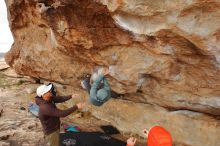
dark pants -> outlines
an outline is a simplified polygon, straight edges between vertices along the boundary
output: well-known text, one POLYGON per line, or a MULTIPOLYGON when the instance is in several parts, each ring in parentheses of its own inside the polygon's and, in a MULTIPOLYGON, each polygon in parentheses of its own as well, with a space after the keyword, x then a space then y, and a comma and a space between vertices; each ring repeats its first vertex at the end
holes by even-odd
MULTIPOLYGON (((91 79, 87 78, 83 80, 83 83, 85 87, 85 89, 88 93, 89 95, 90 93, 91 85, 90 84, 90 80, 91 79)), ((116 91, 111 90, 111 97, 113 98, 117 98, 121 95, 115 92, 116 91)), ((100 83, 98 89, 100 89, 104 87, 104 84, 102 83, 100 83)))

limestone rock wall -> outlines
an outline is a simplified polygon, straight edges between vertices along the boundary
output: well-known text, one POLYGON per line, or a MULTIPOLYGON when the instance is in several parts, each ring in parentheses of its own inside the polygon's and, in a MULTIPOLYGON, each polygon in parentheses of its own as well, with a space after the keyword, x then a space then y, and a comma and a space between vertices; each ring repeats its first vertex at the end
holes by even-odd
POLYGON ((174 111, 168 111, 165 109, 160 107, 154 106, 147 104, 137 104, 127 101, 115 100, 113 99, 106 104, 100 108, 93 108, 93 114, 97 117, 110 122, 118 127, 122 131, 129 133, 135 133, 143 136, 143 129, 146 128, 148 129, 153 126, 161 125, 170 131, 172 136, 173 141, 175 146, 200 146, 204 145, 211 146, 220 146, 218 141, 220 133, 220 130, 218 130, 220 127, 219 120, 213 118, 200 113, 192 112, 186 110, 174 111))
MULTIPOLYGON (((200 114, 205 117, 207 116, 215 122, 212 134, 219 133, 219 122, 218 117, 220 114, 220 44, 220 1, 216 0, 129 0, 15 0, 7 0, 8 18, 15 42, 6 56, 6 60, 9 65, 15 69, 17 73, 72 86, 79 89, 79 80, 83 73, 90 73, 97 66, 109 66, 111 71, 108 77, 113 90, 125 95, 122 100, 128 100, 135 104, 135 108, 144 108, 141 104, 148 104, 168 110, 166 114, 158 118, 163 121, 174 114, 169 114, 170 111, 186 111, 200 114)), ((216 138, 206 137, 207 141, 213 141, 209 143, 202 142, 200 143, 186 142, 187 135, 184 131, 177 131, 181 135, 186 137, 182 139, 177 137, 179 143, 180 142, 195 146, 201 146, 198 144, 204 144, 212 146, 218 146, 218 142, 216 138)), ((142 117, 150 111, 140 110, 142 117)), ((138 121, 143 125, 148 121, 146 120, 138 121)), ((139 133, 133 127, 130 132, 139 133)), ((124 110, 122 110, 118 115, 123 117, 124 110)), ((128 119, 125 117, 122 121, 124 125, 128 119)), ((179 121, 168 130, 173 130, 179 121)), ((187 127, 185 132, 190 133, 191 129, 187 127)), ((118 126, 113 119, 107 119, 118 126)), ((155 124, 155 122, 149 122, 149 126, 155 124)), ((203 130, 208 130, 210 126, 206 126, 203 130)), ((201 132, 198 138, 203 139, 201 132)), ((179 134, 174 131, 174 137, 179 134)), ((100 118, 106 119, 104 114, 100 118)), ((188 120, 183 120, 183 125, 188 120)), ((193 119, 187 119, 193 123, 193 119)), ((137 119, 142 118, 137 115, 137 119)))

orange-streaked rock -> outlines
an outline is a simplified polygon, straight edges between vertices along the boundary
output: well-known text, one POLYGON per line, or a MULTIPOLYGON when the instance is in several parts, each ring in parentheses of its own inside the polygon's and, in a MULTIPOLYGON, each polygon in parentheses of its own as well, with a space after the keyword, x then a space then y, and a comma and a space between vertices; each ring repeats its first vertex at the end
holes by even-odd
POLYGON ((213 0, 187 0, 189 1, 175 0, 173 1, 167 0, 79 0, 69 1, 71 0, 16 0, 18 1, 7 0, 8 13, 8 17, 15 42, 5 58, 7 63, 16 70, 17 73, 30 76, 36 78, 54 81, 63 84, 67 84, 78 88, 80 79, 83 73, 90 73, 97 66, 109 66, 111 71, 108 77, 112 88, 119 93, 125 94, 124 99, 136 102, 155 104, 162 107, 172 110, 187 110, 199 112, 215 116, 220 114, 220 73, 219 69, 220 65, 220 2, 213 0))

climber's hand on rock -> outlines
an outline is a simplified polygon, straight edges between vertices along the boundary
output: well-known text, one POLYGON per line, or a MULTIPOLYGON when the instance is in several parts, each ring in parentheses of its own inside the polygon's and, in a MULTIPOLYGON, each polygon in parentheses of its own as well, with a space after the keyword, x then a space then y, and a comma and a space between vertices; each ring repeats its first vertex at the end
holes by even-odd
POLYGON ((108 74, 109 74, 109 70, 106 66, 104 69, 103 67, 103 74, 104 76, 108 74))
POLYGON ((77 108, 81 110, 82 109, 85 107, 85 103, 83 102, 78 103, 76 104, 77 108))

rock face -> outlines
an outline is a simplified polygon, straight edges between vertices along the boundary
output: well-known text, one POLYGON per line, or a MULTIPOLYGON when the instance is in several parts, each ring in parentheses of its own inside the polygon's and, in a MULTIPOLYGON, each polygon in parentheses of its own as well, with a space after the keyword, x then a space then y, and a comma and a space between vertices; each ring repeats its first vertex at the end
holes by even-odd
POLYGON ((153 126, 158 125, 162 125, 171 132, 173 140, 175 144, 180 143, 186 146, 190 145, 195 146, 200 146, 204 145, 211 146, 219 146, 218 140, 220 134, 220 130, 216 130, 220 128, 219 121, 212 118, 204 115, 200 113, 191 112, 182 110, 178 111, 168 112, 166 109, 150 105, 144 104, 135 104, 131 102, 118 100, 112 100, 100 108, 93 108, 93 113, 96 117, 101 118, 107 121, 111 121, 113 125, 117 125, 120 130, 126 132, 132 132, 137 134, 142 135, 142 129, 146 128, 148 129, 153 126), (211 132, 208 135, 207 131, 211 132))
MULTIPOLYGON (((73 0, 7 0, 8 13, 8 17, 10 25, 15 41, 10 51, 5 57, 8 64, 14 68, 17 73, 42 79, 54 81, 75 87, 79 87, 79 80, 83 73, 90 73, 97 66, 109 66, 111 71, 108 77, 112 88, 119 93, 125 94, 124 99, 134 102, 136 108, 140 109, 141 115, 147 115, 150 111, 144 109, 143 104, 150 104, 173 111, 178 110, 200 112, 200 116, 208 116, 206 125, 201 123, 198 125, 204 126, 204 131, 209 129, 209 123, 210 119, 214 120, 217 124, 210 123, 213 127, 211 135, 219 132, 219 122, 218 117, 220 113, 220 21, 220 2, 216 0, 172 0, 73 0)), ((219 144, 216 138, 205 137, 207 141, 203 141, 202 131, 195 142, 185 141, 193 136, 185 134, 193 132, 190 127, 184 126, 184 122, 193 122, 193 118, 181 121, 176 120, 175 124, 171 129, 167 126, 169 130, 174 130, 173 134, 178 142, 196 146, 206 145, 215 146, 219 144), (178 127, 179 121, 184 131, 175 131, 175 126, 178 127)), ((178 118, 181 114, 177 112, 177 117, 167 111, 166 116, 162 114, 153 121, 164 120, 168 117, 178 118)), ((114 119, 107 119, 117 126, 114 119)), ((133 127, 130 132, 139 133, 133 127)), ((123 116, 124 112, 119 110, 119 116, 123 116)), ((138 121, 142 124, 147 123, 147 120, 138 121)), ((128 120, 125 116, 122 123, 124 124, 128 120)), ((163 112, 156 109, 154 114, 163 112)), ((103 113, 100 118, 106 118, 103 113)), ((156 124, 151 121, 149 125, 156 124)), ((142 118, 137 115, 137 119, 142 118)), ((198 134, 198 130, 193 134, 198 134)))

